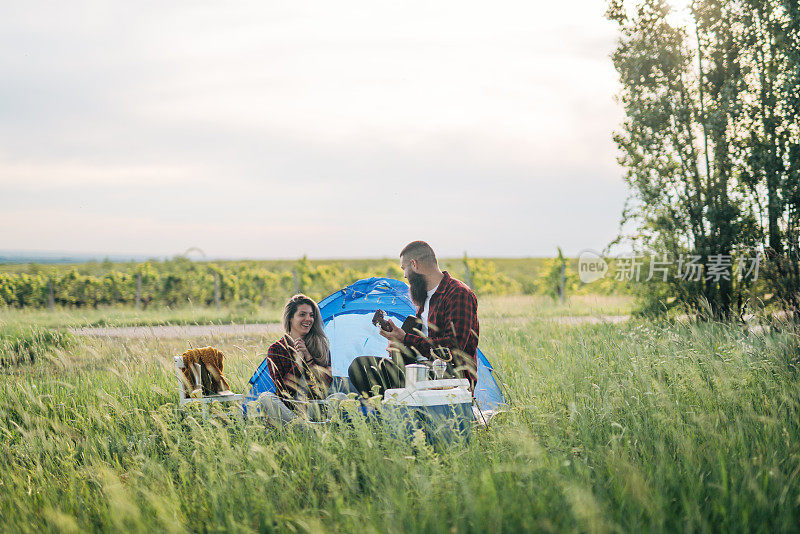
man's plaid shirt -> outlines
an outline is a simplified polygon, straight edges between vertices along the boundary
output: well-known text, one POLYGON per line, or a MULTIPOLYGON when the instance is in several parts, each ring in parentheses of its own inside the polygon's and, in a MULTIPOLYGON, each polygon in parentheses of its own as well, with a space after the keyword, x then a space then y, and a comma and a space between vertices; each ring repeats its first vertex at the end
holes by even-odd
MULTIPOLYGON (((430 297, 428 322, 429 328, 429 337, 424 337, 420 333, 406 334, 403 344, 407 347, 419 353, 426 358, 432 358, 431 348, 446 347, 450 349, 453 356, 453 364, 457 371, 461 371, 469 380, 473 390, 477 380, 477 349, 479 334, 479 325, 477 311, 477 299, 473 291, 462 282, 450 276, 446 270, 436 292, 430 297)), ((421 318, 424 302, 417 310, 417 317, 421 318)))

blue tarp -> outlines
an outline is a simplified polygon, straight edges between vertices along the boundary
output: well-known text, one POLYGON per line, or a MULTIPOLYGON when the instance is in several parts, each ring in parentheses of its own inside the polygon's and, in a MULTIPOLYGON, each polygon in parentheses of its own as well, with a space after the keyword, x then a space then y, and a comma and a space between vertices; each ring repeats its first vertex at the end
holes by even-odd
MULTIPOLYGON (((332 370, 334 377, 347 377, 347 369, 354 358, 365 355, 386 356, 387 340, 380 335, 378 328, 370 323, 376 309, 382 309, 397 324, 402 324, 405 318, 417 312, 410 299, 407 286, 404 282, 387 278, 369 278, 361 280, 332 294, 318 303, 325 331, 331 343, 332 370)), ((506 402, 493 374, 491 365, 483 353, 478 348, 478 379, 475 391, 475 398, 481 410, 495 410, 506 402)), ((248 397, 257 398, 262 392, 276 391, 265 359, 250 380, 251 390, 248 397)))

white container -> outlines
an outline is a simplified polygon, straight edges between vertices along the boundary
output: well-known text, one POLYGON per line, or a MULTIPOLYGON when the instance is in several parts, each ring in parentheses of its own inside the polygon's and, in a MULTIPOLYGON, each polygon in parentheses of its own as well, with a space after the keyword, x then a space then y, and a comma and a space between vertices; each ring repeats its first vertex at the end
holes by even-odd
POLYGON ((383 402, 384 417, 389 418, 393 417, 411 430, 418 428, 423 429, 429 443, 441 442, 446 443, 459 439, 468 439, 475 421, 472 409, 472 395, 468 388, 469 382, 464 379, 445 379, 443 380, 428 380, 416 382, 412 387, 385 390, 383 402))
POLYGON ((425 381, 424 385, 421 380, 418 384, 424 388, 415 389, 403 388, 385 390, 383 404, 419 408, 430 408, 448 405, 472 404, 472 394, 466 387, 452 387, 444 389, 430 389, 436 385, 438 381, 425 381))

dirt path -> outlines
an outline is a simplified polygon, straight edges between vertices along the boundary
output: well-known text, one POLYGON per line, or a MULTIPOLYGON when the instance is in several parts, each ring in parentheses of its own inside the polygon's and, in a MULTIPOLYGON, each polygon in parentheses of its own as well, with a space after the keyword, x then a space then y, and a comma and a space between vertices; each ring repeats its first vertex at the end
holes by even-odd
MULTIPOLYGON (((148 338, 169 339, 183 339, 199 337, 245 336, 273 335, 283 333, 282 324, 276 323, 261 323, 259 324, 204 325, 135 326, 129 327, 85 327, 68 329, 71 333, 79 336, 113 338, 125 338, 144 339, 148 338)), ((615 324, 623 322, 629 319, 629 315, 600 315, 598 316, 564 316, 552 317, 548 319, 567 326, 586 324, 610 323, 615 324)))
POLYGON ((282 324, 277 323, 265 323, 261 324, 202 325, 137 326, 129 327, 86 327, 69 329, 71 333, 81 336, 115 338, 138 338, 181 339, 197 337, 242 336, 251 336, 279 334, 283 332, 282 324))

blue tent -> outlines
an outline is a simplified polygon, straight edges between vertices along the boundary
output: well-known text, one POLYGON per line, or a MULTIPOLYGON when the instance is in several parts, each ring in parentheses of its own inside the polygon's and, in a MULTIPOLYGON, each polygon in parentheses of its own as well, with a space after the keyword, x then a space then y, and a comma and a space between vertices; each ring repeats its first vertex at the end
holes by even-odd
MULTIPOLYGON (((409 296, 408 287, 404 282, 392 279, 374 277, 361 280, 332 294, 319 303, 320 310, 325 332, 331 343, 332 370, 334 377, 342 377, 349 383, 347 376, 348 367, 355 357, 366 355, 386 356, 387 340, 379 335, 379 329, 370 322, 376 309, 381 309, 398 324, 402 324, 406 317, 415 314, 416 310, 409 296)), ((478 348, 478 378, 475 390, 475 398, 481 410, 496 410, 501 405, 505 405, 505 399, 494 377, 491 365, 482 352, 478 348)), ((262 392, 276 391, 265 359, 250 380, 251 390, 248 397, 257 398, 262 392)))

